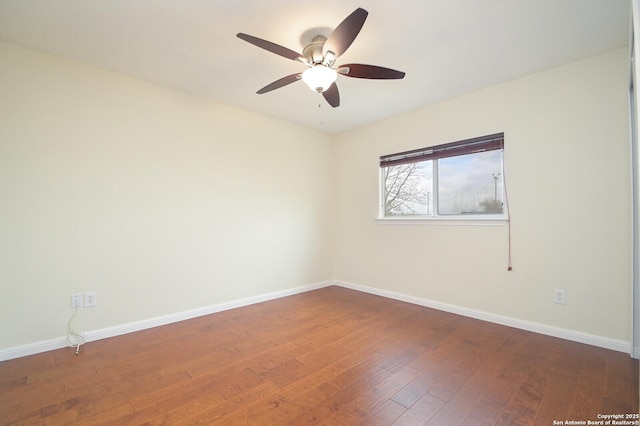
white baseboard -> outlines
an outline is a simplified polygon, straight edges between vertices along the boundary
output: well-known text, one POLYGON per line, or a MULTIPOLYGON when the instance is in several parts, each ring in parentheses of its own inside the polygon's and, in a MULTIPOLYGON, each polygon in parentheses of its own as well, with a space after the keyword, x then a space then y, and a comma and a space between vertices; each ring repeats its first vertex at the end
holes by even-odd
MULTIPOLYGON (((260 295, 154 318, 92 331, 84 333, 87 342, 108 338, 207 315, 253 304, 276 299, 334 285, 384 297, 490 322, 560 338, 626 353, 630 353, 631 347, 630 342, 560 328, 518 319, 443 303, 395 292, 337 280, 331 280, 285 290, 260 295)), ((67 347, 66 337, 61 337, 4 349, 0 349, 0 361, 3 361, 67 347)))
MULTIPOLYGON (((177 313, 148 319, 87 332, 84 333, 86 342, 89 342, 121 335, 181 321, 228 310, 262 302, 276 299, 334 285, 334 281, 325 281, 318 283, 260 295, 177 313)), ((3 361, 67 347, 66 336, 23 345, 0 349, 0 362, 3 361)))
POLYGON ((50 339, 18 346, 11 347, 3 349, 0 349, 0 362, 12 359, 45 352, 62 348, 67 346, 66 337, 60 337, 58 338, 50 339))
POLYGON ((434 301, 404 294, 351 283, 338 280, 334 280, 334 285, 414 304, 452 313, 481 320, 555 337, 626 353, 631 354, 631 342, 624 341, 556 327, 528 321, 499 315, 434 301))

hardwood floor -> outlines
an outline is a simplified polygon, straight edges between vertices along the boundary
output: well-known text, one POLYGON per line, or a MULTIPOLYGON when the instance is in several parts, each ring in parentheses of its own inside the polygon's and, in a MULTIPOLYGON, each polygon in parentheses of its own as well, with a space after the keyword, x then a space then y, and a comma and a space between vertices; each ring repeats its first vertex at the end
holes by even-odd
POLYGON ((638 413, 638 362, 625 354, 510 328, 337 287, 335 286, 84 345, 77 357, 71 347, 0 363, 0 423, 5 424, 150 424, 379 425, 552 425, 554 420, 598 420, 598 414, 638 413))

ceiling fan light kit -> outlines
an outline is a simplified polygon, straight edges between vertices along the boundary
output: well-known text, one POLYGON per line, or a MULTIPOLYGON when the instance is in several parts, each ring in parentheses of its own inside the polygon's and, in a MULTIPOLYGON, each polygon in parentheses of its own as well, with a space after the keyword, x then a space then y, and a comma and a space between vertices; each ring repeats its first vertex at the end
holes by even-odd
POLYGON ((342 21, 328 37, 317 35, 312 40, 303 50, 301 54, 277 44, 243 33, 237 33, 238 37, 256 46, 289 59, 298 61, 309 67, 303 72, 290 75, 274 81, 256 92, 259 94, 263 94, 295 82, 301 79, 308 85, 311 90, 322 94, 325 99, 332 107, 340 106, 340 97, 336 82, 338 74, 344 75, 348 77, 370 79, 401 79, 405 76, 404 72, 373 65, 357 64, 347 64, 334 67, 337 58, 343 54, 353 42, 359 33, 368 15, 366 10, 358 8, 342 21))
POLYGON ((319 64, 305 70, 302 74, 302 79, 309 87, 314 92, 322 93, 329 89, 329 87, 337 80, 337 72, 333 69, 320 64, 319 64))

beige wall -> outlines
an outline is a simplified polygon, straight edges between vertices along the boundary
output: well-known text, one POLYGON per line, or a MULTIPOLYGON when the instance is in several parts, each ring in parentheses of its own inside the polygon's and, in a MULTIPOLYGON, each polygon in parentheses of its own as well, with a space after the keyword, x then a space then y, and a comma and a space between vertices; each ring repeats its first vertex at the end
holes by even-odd
POLYGON ((336 218, 334 276, 343 281, 489 313, 628 342, 630 337, 630 296, 631 265, 630 244, 630 173, 627 88, 628 74, 627 49, 622 49, 493 87, 339 135, 335 140, 336 218), (508 234, 506 226, 389 225, 376 222, 378 199, 378 156, 498 132, 505 132, 505 168, 512 221, 513 272, 507 272, 508 234), (567 305, 553 304, 553 288, 566 288, 567 305))
POLYGON ((70 295, 74 292, 97 291, 98 307, 80 310, 75 325, 79 331, 90 331, 319 282, 331 276, 330 238, 331 152, 329 136, 125 77, 0 43, 0 285, 0 349, 64 336, 70 312, 70 295))
POLYGON ((334 279, 471 309, 629 342, 630 328, 630 192, 627 96, 627 50, 622 49, 510 82, 332 137, 129 78, 0 43, 0 286, 0 349, 63 336, 70 313, 70 293, 97 290, 99 307, 81 310, 76 325, 82 331, 100 329, 334 279), (507 226, 388 225, 377 222, 379 155, 503 131, 506 139, 506 172, 512 218, 513 272, 507 272, 507 226), (567 289, 567 305, 553 305, 553 288, 567 289))

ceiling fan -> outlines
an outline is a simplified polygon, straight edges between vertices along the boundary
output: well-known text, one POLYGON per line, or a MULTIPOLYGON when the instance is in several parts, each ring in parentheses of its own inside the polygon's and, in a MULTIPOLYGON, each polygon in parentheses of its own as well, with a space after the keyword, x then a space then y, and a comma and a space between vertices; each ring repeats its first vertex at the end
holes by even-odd
POLYGON ((360 31, 368 15, 366 10, 358 8, 342 21, 328 37, 321 35, 315 36, 303 50, 302 54, 266 40, 242 33, 238 33, 237 37, 263 49, 292 60, 298 61, 309 67, 303 72, 289 75, 273 82, 257 91, 257 94, 263 94, 290 84, 302 79, 313 91, 321 93, 327 102, 333 107, 338 107, 340 103, 340 95, 335 82, 338 74, 353 78, 374 79, 402 79, 406 73, 392 69, 373 65, 359 64, 347 64, 334 66, 336 61, 351 45, 360 31))

